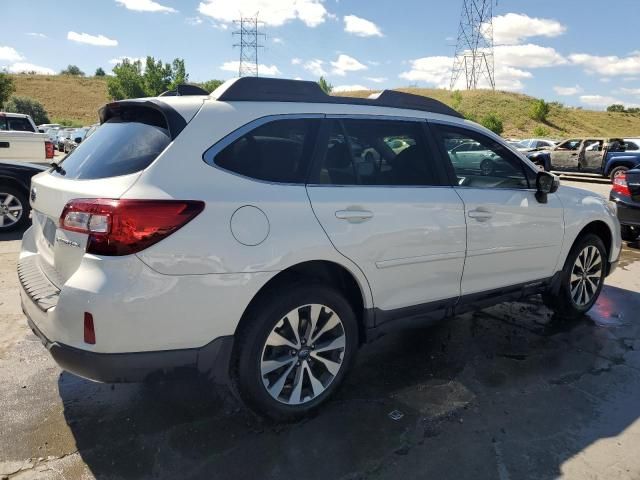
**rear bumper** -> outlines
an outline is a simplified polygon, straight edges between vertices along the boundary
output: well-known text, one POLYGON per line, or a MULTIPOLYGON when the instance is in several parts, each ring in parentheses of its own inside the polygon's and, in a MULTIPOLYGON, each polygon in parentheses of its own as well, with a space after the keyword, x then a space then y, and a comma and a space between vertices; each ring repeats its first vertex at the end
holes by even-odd
POLYGON ((33 321, 27 316, 28 323, 33 332, 41 341, 61 368, 79 376, 92 380, 106 383, 137 382, 155 378, 178 377, 202 374, 218 384, 228 384, 230 363, 233 344, 233 336, 220 337, 200 348, 149 352, 117 353, 98 353, 80 349, 49 340, 37 327, 33 321))
POLYGON ((617 208, 617 215, 621 225, 640 226, 640 203, 631 201, 627 198, 621 197, 612 192, 610 195, 610 200, 616 202, 617 208))

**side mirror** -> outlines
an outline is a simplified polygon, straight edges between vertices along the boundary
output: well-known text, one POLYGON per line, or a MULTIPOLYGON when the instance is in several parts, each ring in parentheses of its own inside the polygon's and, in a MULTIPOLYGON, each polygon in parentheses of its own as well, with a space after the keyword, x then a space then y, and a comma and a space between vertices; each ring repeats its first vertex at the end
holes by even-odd
POLYGON ((80 137, 76 137, 74 140, 74 142, 79 144, 80 142, 81 144, 82 138, 80 137))
POLYGON ((559 178, 552 174, 548 172, 544 171, 538 171, 536 179, 536 198, 539 203, 547 203, 547 194, 553 193, 557 191, 559 186, 559 178))

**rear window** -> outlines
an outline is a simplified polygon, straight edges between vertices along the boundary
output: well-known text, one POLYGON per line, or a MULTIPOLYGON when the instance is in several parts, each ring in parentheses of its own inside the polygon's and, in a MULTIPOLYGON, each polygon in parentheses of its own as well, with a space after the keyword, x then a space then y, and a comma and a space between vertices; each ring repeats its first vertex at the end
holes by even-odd
POLYGON ((163 118, 158 112, 140 110, 120 117, 112 118, 96 129, 94 133, 84 141, 66 157, 61 164, 62 170, 52 174, 71 179, 95 179, 119 176, 134 173, 142 170, 149 166, 170 143, 171 138, 163 118))
POLYGON ((0 130, 23 131, 32 132, 36 132, 32 125, 27 118, 23 117, 17 117, 19 118, 12 117, 0 116, 0 130))

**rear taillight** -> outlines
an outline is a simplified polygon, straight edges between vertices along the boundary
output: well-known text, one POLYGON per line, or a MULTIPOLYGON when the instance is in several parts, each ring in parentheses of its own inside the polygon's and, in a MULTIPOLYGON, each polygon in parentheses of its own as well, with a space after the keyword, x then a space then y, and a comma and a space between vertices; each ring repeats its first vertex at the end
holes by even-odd
POLYGON ((628 184, 627 185, 626 173, 622 173, 614 177, 612 190, 620 195, 630 197, 631 193, 628 184))
POLYGON ((50 159, 54 158, 54 146, 52 142, 50 141, 45 141, 45 151, 46 159, 50 159))
POLYGON ((69 202, 65 207, 60 218, 60 227, 64 230, 89 234, 86 251, 93 254, 109 256, 118 256, 136 253, 162 240, 185 225, 204 209, 204 202, 187 200, 136 200, 96 199, 77 199, 69 202))

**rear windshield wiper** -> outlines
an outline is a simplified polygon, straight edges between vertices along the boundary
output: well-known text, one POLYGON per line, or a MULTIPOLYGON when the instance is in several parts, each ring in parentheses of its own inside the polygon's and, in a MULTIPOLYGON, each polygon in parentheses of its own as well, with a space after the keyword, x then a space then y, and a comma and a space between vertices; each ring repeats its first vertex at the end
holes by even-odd
POLYGON ((59 163, 55 162, 51 162, 50 164, 52 168, 52 170, 64 176, 66 173, 66 172, 59 163))

